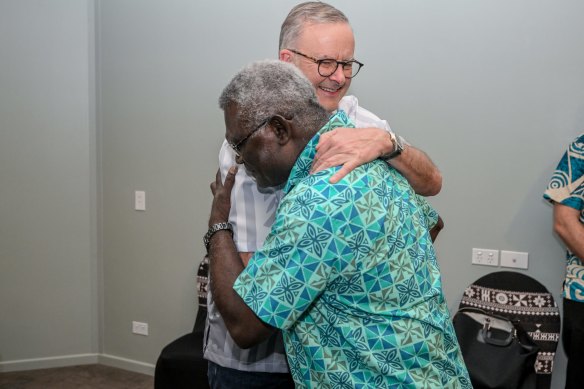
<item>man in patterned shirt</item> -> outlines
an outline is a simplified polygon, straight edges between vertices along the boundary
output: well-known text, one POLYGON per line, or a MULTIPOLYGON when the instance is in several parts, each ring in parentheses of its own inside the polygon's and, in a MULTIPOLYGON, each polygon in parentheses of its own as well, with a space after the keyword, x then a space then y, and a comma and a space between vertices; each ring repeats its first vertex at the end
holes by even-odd
MULTIPOLYGON (((400 171, 419 195, 436 195, 440 191, 442 179, 440 172, 424 152, 406 143, 400 147, 395 143, 402 138, 392 133, 388 123, 362 107, 355 96, 346 95, 352 82, 360 67, 354 57, 355 39, 348 19, 341 11, 324 2, 306 2, 297 5, 289 13, 282 24, 279 43, 279 59, 296 65, 309 79, 316 90, 319 101, 329 113, 343 109, 358 129, 338 128, 323 135, 320 140, 313 168, 317 170, 339 165, 342 166, 331 179, 334 183, 354 167, 384 155, 387 162, 400 171)), ((213 295, 209 292, 207 326, 205 333, 204 354, 209 363, 209 381, 213 389, 242 388, 292 387, 292 383, 285 357, 281 335, 277 334, 254 348, 243 350, 236 345, 229 335, 222 318, 214 303, 213 295)), ((229 221, 233 225, 235 243, 244 262, 262 245, 274 218, 276 207, 282 195, 281 189, 259 190, 250 175, 241 167, 238 172, 232 195, 231 211, 229 221)), ((229 168, 235 164, 235 154, 225 141, 219 153, 220 172, 225 177, 229 168)))
POLYGON ((219 172, 212 186, 214 197, 206 240, 210 259, 212 294, 232 337, 241 348, 253 346, 279 329, 283 332, 289 366, 297 387, 382 388, 398 387, 419 388, 471 388, 470 382, 454 332, 442 289, 439 270, 429 232, 429 218, 423 211, 413 190, 402 175, 383 161, 378 160, 359 166, 337 183, 329 182, 339 166, 310 174, 319 137, 337 128, 354 126, 343 111, 330 115, 319 103, 311 83, 291 64, 269 60, 252 64, 237 74, 221 94, 220 105, 225 114, 226 139, 260 188, 284 186, 282 199, 266 241, 244 268, 229 230, 230 195, 235 179, 236 167, 231 168, 223 184, 219 172))
POLYGON ((584 178, 584 134, 580 134, 570 145, 560 161, 544 194, 544 198, 548 200, 553 204, 554 214, 554 229, 567 247, 567 267, 563 290, 563 303, 564 313, 562 334, 564 347, 568 360, 566 379, 566 388, 581 388, 584 381, 584 321, 584 178))

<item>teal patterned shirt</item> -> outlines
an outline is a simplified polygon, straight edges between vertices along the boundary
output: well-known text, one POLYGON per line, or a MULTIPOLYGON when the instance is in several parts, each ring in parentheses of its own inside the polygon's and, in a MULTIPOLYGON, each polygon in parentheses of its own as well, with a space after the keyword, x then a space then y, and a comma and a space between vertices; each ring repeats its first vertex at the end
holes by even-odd
MULTIPOLYGON (((584 224, 584 134, 580 134, 570 145, 560 161, 552 177, 544 194, 545 199, 570 207, 580 211, 580 221, 584 224)), ((584 302, 584 262, 582 258, 579 258, 567 249, 567 261, 566 276, 563 288, 563 297, 570 300, 584 302)))
POLYGON ((441 285, 439 269, 428 231, 428 219, 409 184, 399 173, 382 161, 374 161, 357 168, 338 183, 332 184, 328 181, 336 169, 330 169, 314 174, 309 173, 320 134, 337 127, 354 127, 341 110, 311 140, 301 154, 292 170, 271 231, 261 249, 256 252, 234 285, 236 291, 261 320, 283 330, 289 364, 297 388, 472 388, 451 322, 441 285))

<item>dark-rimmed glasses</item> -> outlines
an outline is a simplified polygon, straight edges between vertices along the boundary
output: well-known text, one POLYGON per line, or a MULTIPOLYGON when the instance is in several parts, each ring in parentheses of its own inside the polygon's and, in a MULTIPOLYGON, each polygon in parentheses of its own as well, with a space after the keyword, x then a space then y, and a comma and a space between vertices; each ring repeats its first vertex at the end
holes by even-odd
POLYGON ((312 57, 293 49, 287 49, 290 51, 305 58, 310 60, 318 65, 318 72, 320 76, 324 77, 328 77, 335 73, 339 65, 343 66, 342 67, 343 73, 346 78, 351 78, 355 77, 361 68, 364 64, 358 61, 354 60, 344 61, 340 61, 333 59, 317 59, 312 57))
POLYGON ((271 117, 270 117, 261 122, 258 126, 236 144, 229 142, 228 143, 229 145, 234 151, 238 157, 241 157, 241 150, 243 147, 246 141, 254 134, 258 131, 265 127, 266 124, 270 121, 271 117))

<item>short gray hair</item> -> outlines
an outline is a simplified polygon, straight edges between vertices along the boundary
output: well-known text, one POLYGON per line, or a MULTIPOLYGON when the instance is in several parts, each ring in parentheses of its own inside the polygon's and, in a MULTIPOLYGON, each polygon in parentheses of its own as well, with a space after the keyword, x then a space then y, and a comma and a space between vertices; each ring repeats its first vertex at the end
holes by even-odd
POLYGON ((299 4, 292 9, 284 21, 281 27, 279 42, 279 50, 292 47, 295 43, 302 30, 305 23, 321 24, 326 23, 345 23, 349 24, 349 20, 344 13, 332 6, 326 3, 318 1, 312 1, 299 4))
POLYGON ((241 125, 250 128, 258 125, 263 121, 275 115, 280 115, 289 119, 294 118, 299 128, 308 134, 319 129, 328 118, 328 114, 324 108, 320 106, 314 88, 308 79, 292 64, 278 60, 269 59, 252 63, 237 73, 224 89, 219 99, 219 106, 224 111, 232 104, 236 104, 241 125))

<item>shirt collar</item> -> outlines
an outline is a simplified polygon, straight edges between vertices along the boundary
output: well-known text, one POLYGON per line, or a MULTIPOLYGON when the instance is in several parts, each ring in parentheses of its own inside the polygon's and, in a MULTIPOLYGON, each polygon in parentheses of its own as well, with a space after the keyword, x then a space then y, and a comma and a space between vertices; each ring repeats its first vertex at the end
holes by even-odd
POLYGON ((307 144, 300 154, 293 167, 287 182, 283 190, 284 196, 303 179, 310 174, 310 169, 316 153, 316 146, 320 140, 320 135, 339 127, 349 128, 353 128, 355 127, 344 111, 339 109, 330 117, 328 122, 317 132, 307 144))

